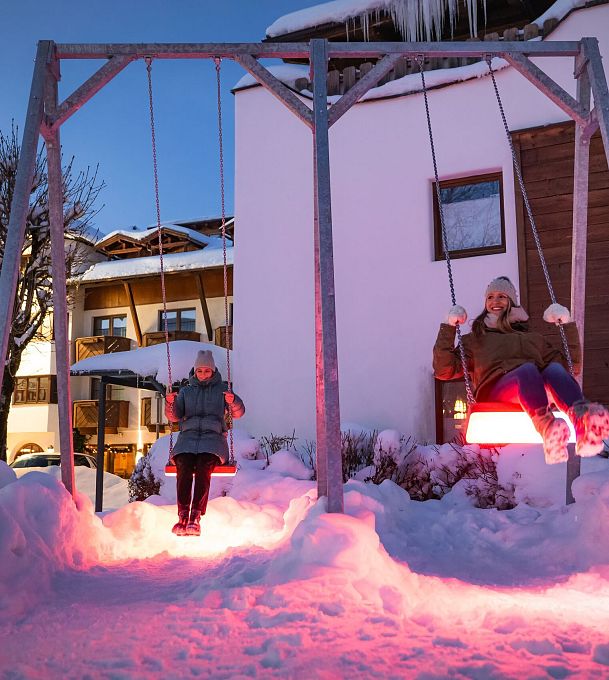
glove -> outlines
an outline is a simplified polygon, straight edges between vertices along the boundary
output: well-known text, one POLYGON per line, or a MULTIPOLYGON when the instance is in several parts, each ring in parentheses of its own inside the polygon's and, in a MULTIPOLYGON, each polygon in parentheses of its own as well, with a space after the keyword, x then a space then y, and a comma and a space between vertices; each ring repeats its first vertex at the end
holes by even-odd
POLYGON ((224 396, 226 404, 228 405, 232 405, 235 401, 235 397, 234 393, 230 392, 226 391, 228 392, 224 392, 224 396))
POLYGON ((462 324, 467 320, 467 313, 465 309, 459 305, 455 305, 450 308, 445 322, 452 326, 457 326, 457 323, 462 324))
POLYGON ((172 405, 175 400, 176 396, 177 398, 177 393, 173 392, 168 392, 165 396, 166 402, 170 405, 172 405))
POLYGON ((562 324, 567 323, 571 321, 571 317, 569 309, 557 303, 553 303, 544 311, 543 318, 547 323, 562 324))

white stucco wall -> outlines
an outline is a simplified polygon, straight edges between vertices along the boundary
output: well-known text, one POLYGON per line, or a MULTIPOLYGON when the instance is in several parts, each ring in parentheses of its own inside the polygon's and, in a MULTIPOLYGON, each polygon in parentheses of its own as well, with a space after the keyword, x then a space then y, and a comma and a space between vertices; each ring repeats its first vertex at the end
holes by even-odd
MULTIPOLYGON (((330 129, 332 198, 341 411, 342 420, 379 428, 393 427, 426 441, 434 439, 434 413, 431 353, 438 326, 451 305, 445 263, 433 261, 432 167, 422 95, 409 96, 356 105, 330 129)), ((315 438, 312 185, 312 144, 310 131, 262 87, 236 92, 236 219, 239 224, 239 247, 235 254, 235 389, 244 397, 248 411, 244 422, 253 434, 288 433, 295 427, 298 438, 315 438)), ((458 302, 467 308, 471 318, 482 310, 484 286, 495 276, 506 275, 518 282, 518 269, 512 163, 489 77, 431 91, 430 100, 441 179, 501 170, 503 174, 507 253, 453 261, 458 302)), ((511 130, 553 123, 566 119, 562 111, 511 68, 496 74, 511 130)), ((609 5, 574 12, 551 36, 553 40, 573 40, 585 36, 598 36, 605 61, 609 63, 609 5)), ((545 58, 536 63, 574 95, 572 58, 545 58)))

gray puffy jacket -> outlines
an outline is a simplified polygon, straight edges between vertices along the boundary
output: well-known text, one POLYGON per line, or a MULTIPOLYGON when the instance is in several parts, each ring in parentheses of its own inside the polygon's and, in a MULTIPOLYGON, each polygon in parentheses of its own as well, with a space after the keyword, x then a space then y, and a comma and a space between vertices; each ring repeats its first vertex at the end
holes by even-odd
MULTIPOLYGON (((228 389, 228 385, 222 378, 217 369, 208 381, 201 381, 191 372, 188 385, 180 390, 168 414, 171 420, 179 423, 180 430, 177 441, 173 449, 173 455, 184 453, 212 453, 218 456, 223 463, 228 462, 229 453, 226 434, 225 411, 228 406, 225 402, 224 394, 228 389)), ((232 419, 243 417, 245 410, 243 402, 237 394, 231 407, 232 419)))

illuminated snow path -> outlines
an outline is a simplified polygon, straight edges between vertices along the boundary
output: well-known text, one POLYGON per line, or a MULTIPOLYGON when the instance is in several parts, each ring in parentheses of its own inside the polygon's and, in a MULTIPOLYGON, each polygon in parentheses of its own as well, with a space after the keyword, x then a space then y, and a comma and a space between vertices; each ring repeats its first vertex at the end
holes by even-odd
POLYGON ((538 510, 524 506, 503 513, 474 509, 458 498, 417 504, 395 485, 346 485, 346 516, 326 515, 315 501, 311 483, 260 471, 246 473, 235 487, 233 497, 212 500, 201 540, 170 535, 175 509, 146 503, 132 504, 105 516, 103 525, 81 496, 78 509, 49 475, 29 475, 0 489, 0 540, 2 579, 0 619, 1 678, 271 678, 522 678, 609 677, 609 473, 603 472, 582 477, 578 507, 538 510))

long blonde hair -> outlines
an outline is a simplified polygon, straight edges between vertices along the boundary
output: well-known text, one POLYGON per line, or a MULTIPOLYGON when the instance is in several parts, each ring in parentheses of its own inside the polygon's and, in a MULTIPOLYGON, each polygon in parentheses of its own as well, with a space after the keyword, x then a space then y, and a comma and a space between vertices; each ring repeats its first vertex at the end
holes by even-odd
MULTIPOLYGON (((509 315, 512 309, 512 301, 508 296, 508 305, 499 315, 496 328, 499 332, 506 333, 514 332, 514 328, 509 320, 509 315)), ((480 337, 487 332, 488 328, 485 323, 485 320, 488 313, 485 308, 472 322, 472 331, 475 336, 480 337)))

